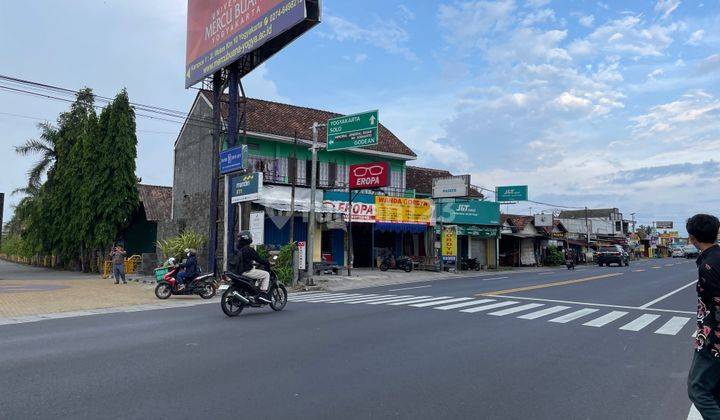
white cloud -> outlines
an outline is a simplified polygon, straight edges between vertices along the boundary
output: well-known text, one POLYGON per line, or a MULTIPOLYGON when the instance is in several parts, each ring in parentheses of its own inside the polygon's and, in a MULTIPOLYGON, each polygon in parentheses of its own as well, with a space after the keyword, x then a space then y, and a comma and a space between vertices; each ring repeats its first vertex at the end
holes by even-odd
MULTIPOLYGON (((633 130, 639 137, 652 136, 659 133, 664 133, 669 134, 658 140, 672 142, 692 141, 698 139, 698 134, 704 132, 712 132, 720 129, 718 118, 720 114, 720 101, 712 95, 702 90, 696 90, 687 93, 678 99, 674 101, 652 107, 648 113, 632 118, 635 123, 633 130)), ((716 134, 720 134, 719 130, 716 134)))
POLYGON ((410 38, 409 34, 393 20, 377 20, 369 29, 339 17, 331 15, 325 15, 324 20, 331 33, 319 33, 323 36, 343 42, 344 41, 362 42, 384 50, 392 54, 399 55, 411 61, 419 61, 418 56, 406 46, 410 38))
POLYGON ((698 70, 701 74, 705 74, 714 72, 720 70, 720 54, 714 54, 707 57, 700 62, 698 66, 698 70))
POLYGON ((664 74, 664 70, 665 69, 659 68, 654 70, 646 76, 649 77, 647 78, 653 79, 657 77, 661 76, 664 74))
POLYGON ((586 108, 591 105, 591 101, 585 98, 582 98, 573 94, 569 92, 564 92, 556 98, 553 102, 562 109, 567 110, 572 110, 580 108, 586 108))
POLYGON ((522 20, 521 24, 525 26, 529 26, 533 25, 537 23, 542 23, 548 21, 555 21, 555 14, 553 10, 548 8, 546 8, 534 12, 528 13, 522 20))
POLYGON ((524 3, 526 7, 535 8, 539 8, 544 6, 550 3, 550 0, 528 0, 524 3))
POLYGON ((266 64, 262 64, 246 76, 243 82, 248 92, 252 92, 252 96, 269 100, 286 103, 290 103, 290 99, 280 94, 277 85, 269 76, 270 76, 268 68, 266 64))
POLYGON ((594 22, 595 19, 593 15, 581 15, 579 19, 579 24, 585 27, 589 28, 593 26, 594 22))
POLYGON ((485 35, 508 28, 513 21, 513 12, 517 9, 514 0, 489 1, 481 0, 465 2, 457 5, 440 4, 438 17, 440 26, 445 32, 444 38, 449 43, 464 46, 477 47, 485 45, 485 35))
POLYGON ((488 59, 493 62, 504 61, 538 62, 569 61, 572 59, 564 48, 560 48, 560 43, 567 37, 567 31, 554 30, 544 31, 533 28, 519 28, 512 33, 506 42, 498 42, 488 50, 487 55, 488 59))
POLYGON ((585 37, 575 39, 567 48, 571 56, 575 58, 615 55, 636 58, 643 57, 662 56, 667 48, 673 41, 672 34, 680 29, 680 24, 672 23, 665 26, 657 24, 648 25, 637 16, 630 15, 606 23, 596 28, 592 33, 585 37))
POLYGON ((687 40, 687 44, 694 46, 695 46, 699 45, 703 38, 705 31, 701 29, 692 33, 688 41, 687 40))
POLYGON ((619 33, 614 33, 608 40, 608 42, 612 42, 621 40, 623 38, 623 34, 619 33))
POLYGON ((661 13, 661 19, 667 19, 670 15, 672 13, 678 8, 681 3, 681 0, 658 0, 655 5, 654 9, 657 13, 661 13))
POLYGON ((405 22, 407 22, 415 19, 415 14, 410 8, 403 4, 399 4, 398 7, 398 12, 400 16, 401 19, 405 22))

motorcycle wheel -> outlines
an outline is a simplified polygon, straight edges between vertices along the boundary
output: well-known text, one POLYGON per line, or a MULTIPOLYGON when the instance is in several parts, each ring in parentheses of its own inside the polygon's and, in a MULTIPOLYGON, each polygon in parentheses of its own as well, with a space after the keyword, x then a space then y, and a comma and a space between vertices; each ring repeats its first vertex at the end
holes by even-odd
POLYGON ((411 263, 404 265, 403 270, 407 273, 408 273, 412 271, 413 267, 411 263))
POLYGON ((244 308, 244 303, 232 295, 236 288, 230 286, 223 294, 221 300, 221 308, 225 315, 229 317, 233 317, 237 316, 241 313, 244 308))
POLYGON ((201 298, 206 299, 210 299, 214 297, 216 293, 216 289, 214 288, 212 284, 208 283, 204 285, 203 284, 203 289, 201 293, 199 294, 201 298))
POLYGON ((388 264, 384 263, 381 263, 379 268, 380 268, 381 271, 387 271, 389 267, 388 264))
POLYGON ((158 284, 155 289, 155 294, 158 299, 164 300, 169 298, 172 294, 172 290, 171 286, 167 283, 162 283, 158 284))
POLYGON ((478 263, 477 265, 476 263, 474 267, 475 271, 480 271, 480 264, 478 263))
POLYGON ((287 301, 287 291, 284 285, 279 284, 270 291, 271 300, 270 307, 275 311, 279 311, 283 310, 286 305, 287 301))

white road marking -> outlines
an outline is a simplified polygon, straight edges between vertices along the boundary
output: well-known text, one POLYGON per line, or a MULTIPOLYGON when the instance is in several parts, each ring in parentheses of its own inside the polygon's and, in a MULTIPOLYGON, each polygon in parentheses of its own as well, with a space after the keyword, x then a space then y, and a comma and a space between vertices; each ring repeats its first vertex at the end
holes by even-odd
POLYGON ((660 315, 650 314, 644 314, 627 324, 622 326, 623 327, 618 328, 622 330, 633 331, 638 331, 642 329, 660 317, 660 315))
POLYGON ((644 272, 647 270, 643 269, 637 269, 633 270, 633 272, 644 272))
POLYGON ((465 301, 474 299, 470 297, 465 297, 463 298, 457 298, 442 300, 441 301, 429 302, 414 304, 413 304, 409 306, 416 307, 424 307, 440 305, 448 303, 465 301))
POLYGON ((482 281, 488 281, 504 279, 510 278, 507 276, 503 276, 501 277, 494 277, 490 278, 482 279, 482 281))
POLYGON ((628 314, 628 312, 620 311, 612 311, 602 316, 587 322, 582 325, 596 327, 601 327, 622 317, 628 314))
POLYGON ((344 297, 349 297, 357 295, 355 294, 340 293, 336 294, 329 294, 324 296, 318 297, 314 297, 302 298, 293 300, 293 301, 304 302, 320 302, 320 301, 332 299, 344 297))
POLYGON ((389 303, 387 304, 392 306, 407 305, 417 303, 434 301, 439 300, 447 299, 452 298, 449 296, 443 296, 439 297, 436 297, 419 299, 407 300, 406 301, 389 303))
POLYGON ((592 306, 622 309, 642 310, 643 309, 649 311, 670 313, 683 314, 695 314, 695 312, 666 309, 648 308, 643 308, 639 307, 597 303, 562 300, 538 298, 524 297, 509 295, 493 295, 493 297, 524 300, 543 302, 560 303, 587 306, 592 306))
POLYGON ((680 317, 677 316, 673 317, 663 325, 655 331, 656 334, 671 335, 675 335, 686 325, 690 318, 686 317, 680 317))
POLYGON ((370 294, 366 295, 362 295, 356 296, 350 298, 346 298, 335 300, 326 301, 325 303, 348 303, 357 300, 363 300, 366 298, 375 297, 373 298, 377 298, 382 297, 376 294, 370 294))
POLYGON ((448 310, 465 307, 477 305, 496 301, 493 299, 478 299, 480 300, 475 300, 468 302, 461 303, 433 308, 433 309, 444 310, 448 310))
POLYGON ((425 295, 427 296, 416 296, 401 298, 390 299, 386 300, 383 300, 367 303, 371 305, 390 303, 398 302, 402 302, 412 300, 419 298, 430 298, 433 296, 429 296, 425 295))
POLYGON ((389 292, 398 291, 415 289, 426 288, 432 287, 432 285, 425 285, 423 286, 407 287, 403 288, 393 289, 388 290, 389 292))
POLYGON ((655 299, 639 307, 641 309, 646 309, 655 304, 663 300, 684 289, 697 283, 697 280, 695 280, 690 283, 685 285, 655 299))
POLYGON ((532 309, 539 307, 544 306, 543 304, 532 303, 528 304, 517 306, 511 308, 493 312, 489 313, 489 315, 498 316, 503 316, 532 309))
POLYGON ((354 304, 365 303, 379 300, 390 299, 396 299, 406 297, 410 297, 413 295, 384 295, 382 296, 378 296, 376 297, 359 300, 354 300, 350 302, 346 302, 350 304, 354 304))
POLYGON ((566 323, 584 316, 598 311, 598 309, 589 308, 585 308, 552 319, 547 322, 562 323, 566 323))
POLYGON ((297 297, 292 295, 288 296, 288 300, 298 301, 302 301, 311 299, 315 299, 325 297, 338 296, 342 296, 346 294, 338 293, 322 293, 320 294, 306 295, 297 297))
POLYGON ((556 306, 548 308, 530 313, 517 317, 521 319, 526 319, 530 320, 540 318, 540 317, 563 311, 571 308, 568 306, 556 306))
POLYGON ((458 312, 473 313, 503 307, 513 305, 519 303, 514 301, 504 301, 495 303, 467 309, 461 310, 458 312))
POLYGON ((548 271, 550 272, 543 272, 535 273, 538 275, 545 275, 554 274, 557 272, 553 271, 548 271))
POLYGON ((311 301, 316 302, 330 303, 336 301, 355 298, 360 298, 367 295, 361 294, 347 294, 349 295, 341 296, 332 296, 321 298, 311 300, 311 301))

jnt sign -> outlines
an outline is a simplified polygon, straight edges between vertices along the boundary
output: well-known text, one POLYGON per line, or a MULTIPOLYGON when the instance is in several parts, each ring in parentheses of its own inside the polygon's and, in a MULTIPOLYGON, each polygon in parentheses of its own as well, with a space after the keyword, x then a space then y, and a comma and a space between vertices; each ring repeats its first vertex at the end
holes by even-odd
POLYGON ((350 165, 349 170, 349 179, 350 189, 370 189, 384 187, 388 185, 388 174, 390 170, 388 162, 375 162, 373 163, 367 163, 350 165))
POLYGON ((527 184, 522 186, 501 186, 496 188, 496 201, 499 202, 528 201, 528 188, 527 184))
POLYGON ((233 177, 231 180, 230 193, 231 191, 231 203, 237 203, 247 201, 257 200, 262 190, 263 184, 263 178, 262 173, 256 172, 255 173, 233 177))
POLYGON ((330 151, 356 147, 361 147, 374 145, 378 145, 378 110, 368 112, 334 118, 327 121, 327 150, 330 151))

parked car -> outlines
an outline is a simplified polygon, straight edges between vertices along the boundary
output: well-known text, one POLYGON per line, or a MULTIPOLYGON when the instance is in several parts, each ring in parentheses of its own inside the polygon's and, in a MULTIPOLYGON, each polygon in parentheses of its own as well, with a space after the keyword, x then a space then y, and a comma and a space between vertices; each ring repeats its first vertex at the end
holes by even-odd
POLYGON ((614 263, 620 266, 629 266, 629 254, 619 245, 610 245, 612 246, 601 247, 598 251, 596 255, 596 260, 599 266, 609 265, 614 263))
POLYGON ((697 258, 699 255, 699 250, 693 245, 690 244, 683 247, 684 254, 685 258, 697 258))
POLYGON ((685 257, 685 254, 683 249, 681 248, 675 248, 672 250, 671 257, 674 258, 681 258, 685 257))

